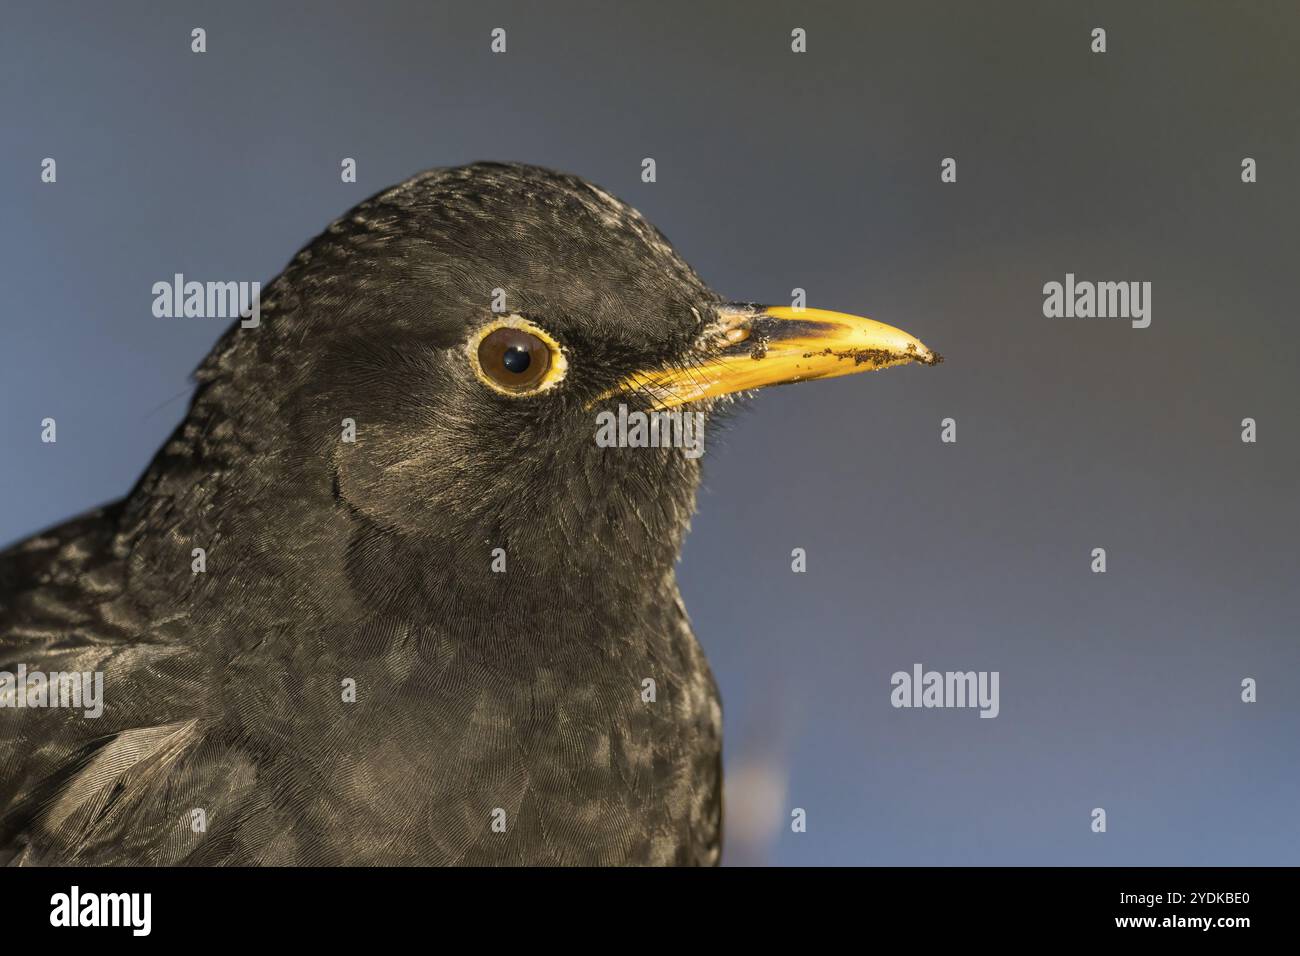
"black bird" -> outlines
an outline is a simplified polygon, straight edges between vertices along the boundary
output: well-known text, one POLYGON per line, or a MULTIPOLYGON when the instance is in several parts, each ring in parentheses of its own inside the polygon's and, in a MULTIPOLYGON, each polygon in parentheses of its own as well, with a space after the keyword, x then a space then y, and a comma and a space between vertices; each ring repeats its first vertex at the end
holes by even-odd
POLYGON ((22 864, 716 864, 721 850, 720 706, 714 682, 680 599, 673 568, 694 504, 700 462, 677 448, 603 447, 593 439, 600 410, 717 412, 749 388, 940 358, 905 332, 868 320, 819 310, 725 305, 636 211, 583 180, 536 167, 485 163, 427 172, 360 203, 301 251, 263 294, 258 328, 231 327, 196 372, 199 385, 187 416, 125 499, 10 547, 0 560, 0 861, 22 864), (75 708, 68 674, 103 674, 102 715, 75 708))

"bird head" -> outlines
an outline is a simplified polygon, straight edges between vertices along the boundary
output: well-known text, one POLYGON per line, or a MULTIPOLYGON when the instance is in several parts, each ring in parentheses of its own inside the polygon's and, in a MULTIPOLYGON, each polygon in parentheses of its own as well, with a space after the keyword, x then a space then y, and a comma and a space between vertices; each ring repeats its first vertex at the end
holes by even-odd
POLYGON ((350 547, 353 562, 381 589, 411 577, 427 600, 506 586, 568 595, 563 603, 581 603, 616 569, 635 561, 637 575, 669 575, 694 504, 700 461, 675 447, 604 447, 595 440, 601 412, 701 412, 708 419, 754 388, 941 359, 911 335, 868 319, 812 309, 727 304, 705 284, 639 212, 579 178, 528 166, 483 163, 421 174, 358 205, 302 250, 262 298, 263 328, 231 330, 199 375, 231 418, 270 417, 283 426, 262 451, 300 476, 274 479, 332 499, 364 529, 350 547), (485 572, 499 548, 509 571, 498 578, 485 572), (274 410, 250 404, 252 395, 278 395, 274 410), (342 438, 345 419, 355 423, 355 441, 342 438))

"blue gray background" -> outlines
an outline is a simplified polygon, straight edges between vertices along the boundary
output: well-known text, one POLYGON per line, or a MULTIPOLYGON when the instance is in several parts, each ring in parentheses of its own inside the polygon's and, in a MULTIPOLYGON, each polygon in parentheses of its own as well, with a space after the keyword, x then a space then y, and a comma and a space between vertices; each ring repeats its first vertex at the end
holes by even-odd
POLYGON ((0 40, 0 277, 3 281, 0 543, 8 543, 126 492, 187 407, 189 375, 226 323, 152 318, 150 285, 171 276, 268 280, 331 219, 362 198, 423 168, 484 158, 525 160, 582 174, 638 206, 724 296, 782 304, 801 286, 814 306, 860 312, 914 332, 949 362, 769 391, 707 450, 706 487, 680 569, 681 588, 721 685, 726 710, 730 863, 827 864, 1300 864, 1300 733, 1297 560, 1297 213, 1300 209, 1300 9, 1293 3, 960 3, 93 3, 5 2, 0 40), (1001 715, 892 709, 888 676, 912 666, 1001 671, 1001 715), (1043 318, 1041 287, 1064 276, 1153 282, 1153 324, 1043 318), (39 421, 57 418, 59 443, 40 444, 39 421), (1240 183, 1241 157, 1259 161, 1259 183, 1240 183), (489 53, 489 31, 507 28, 508 54, 489 53), (1108 549, 1109 573, 1089 573, 1092 548, 1108 549), (358 159, 359 183, 340 183, 342 157, 358 159), (1244 676, 1259 679, 1259 703, 1239 701, 1244 676), (44 156, 58 159, 58 184, 38 181, 44 156), (958 183, 940 184, 939 161, 957 158, 958 183), (1108 53, 1089 52, 1092 27, 1108 29, 1108 53), (939 421, 957 419, 958 444, 940 443, 939 421), (808 832, 790 833, 790 807, 807 810, 808 832), (1259 421, 1258 444, 1238 440, 1245 416, 1259 421), (791 548, 807 549, 808 573, 790 573, 791 548), (190 53, 192 27, 207 29, 208 53, 190 53), (808 30, 808 53, 789 52, 793 27, 808 30), (1109 832, 1089 832, 1095 806, 1109 811, 1109 832), (658 183, 639 181, 645 156, 658 160, 658 183))

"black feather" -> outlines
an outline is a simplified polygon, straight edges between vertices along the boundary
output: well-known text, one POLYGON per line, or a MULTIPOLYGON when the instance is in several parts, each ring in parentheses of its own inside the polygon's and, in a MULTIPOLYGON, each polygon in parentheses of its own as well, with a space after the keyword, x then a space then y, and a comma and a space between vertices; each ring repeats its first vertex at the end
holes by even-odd
POLYGON ((533 864, 716 863, 721 849, 720 710, 714 683, 678 595, 673 568, 694 502, 699 464, 675 449, 606 450, 595 446, 593 400, 635 369, 686 361, 716 298, 637 212, 576 178, 526 166, 479 164, 426 173, 357 205, 300 253, 264 293, 260 329, 230 328, 197 373, 200 384, 187 417, 125 500, 16 545, 0 556, 0 670, 103 671, 106 706, 97 720, 67 708, 0 708, 0 859, 29 864, 533 864), (522 400, 487 390, 468 369, 463 343, 488 318, 493 288, 506 289, 509 308, 545 326, 570 355, 570 373, 558 389, 522 400), (357 442, 340 442, 342 418, 356 420, 357 442), (505 549, 507 573, 491 572, 492 549, 505 549), (191 570, 193 548, 206 549, 206 572, 191 570), (643 679, 656 681, 657 701, 642 701, 643 679), (343 680, 356 681, 357 702, 343 702, 343 680))

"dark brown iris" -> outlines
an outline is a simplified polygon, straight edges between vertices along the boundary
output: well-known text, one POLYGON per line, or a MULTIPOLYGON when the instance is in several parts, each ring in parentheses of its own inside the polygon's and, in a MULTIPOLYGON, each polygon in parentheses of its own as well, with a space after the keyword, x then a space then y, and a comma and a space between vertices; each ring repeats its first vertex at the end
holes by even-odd
POLYGON ((483 373, 499 386, 514 391, 528 391, 542 382, 550 366, 551 356, 549 346, 538 337, 518 328, 503 327, 495 330, 484 337, 478 347, 478 360, 483 373))

